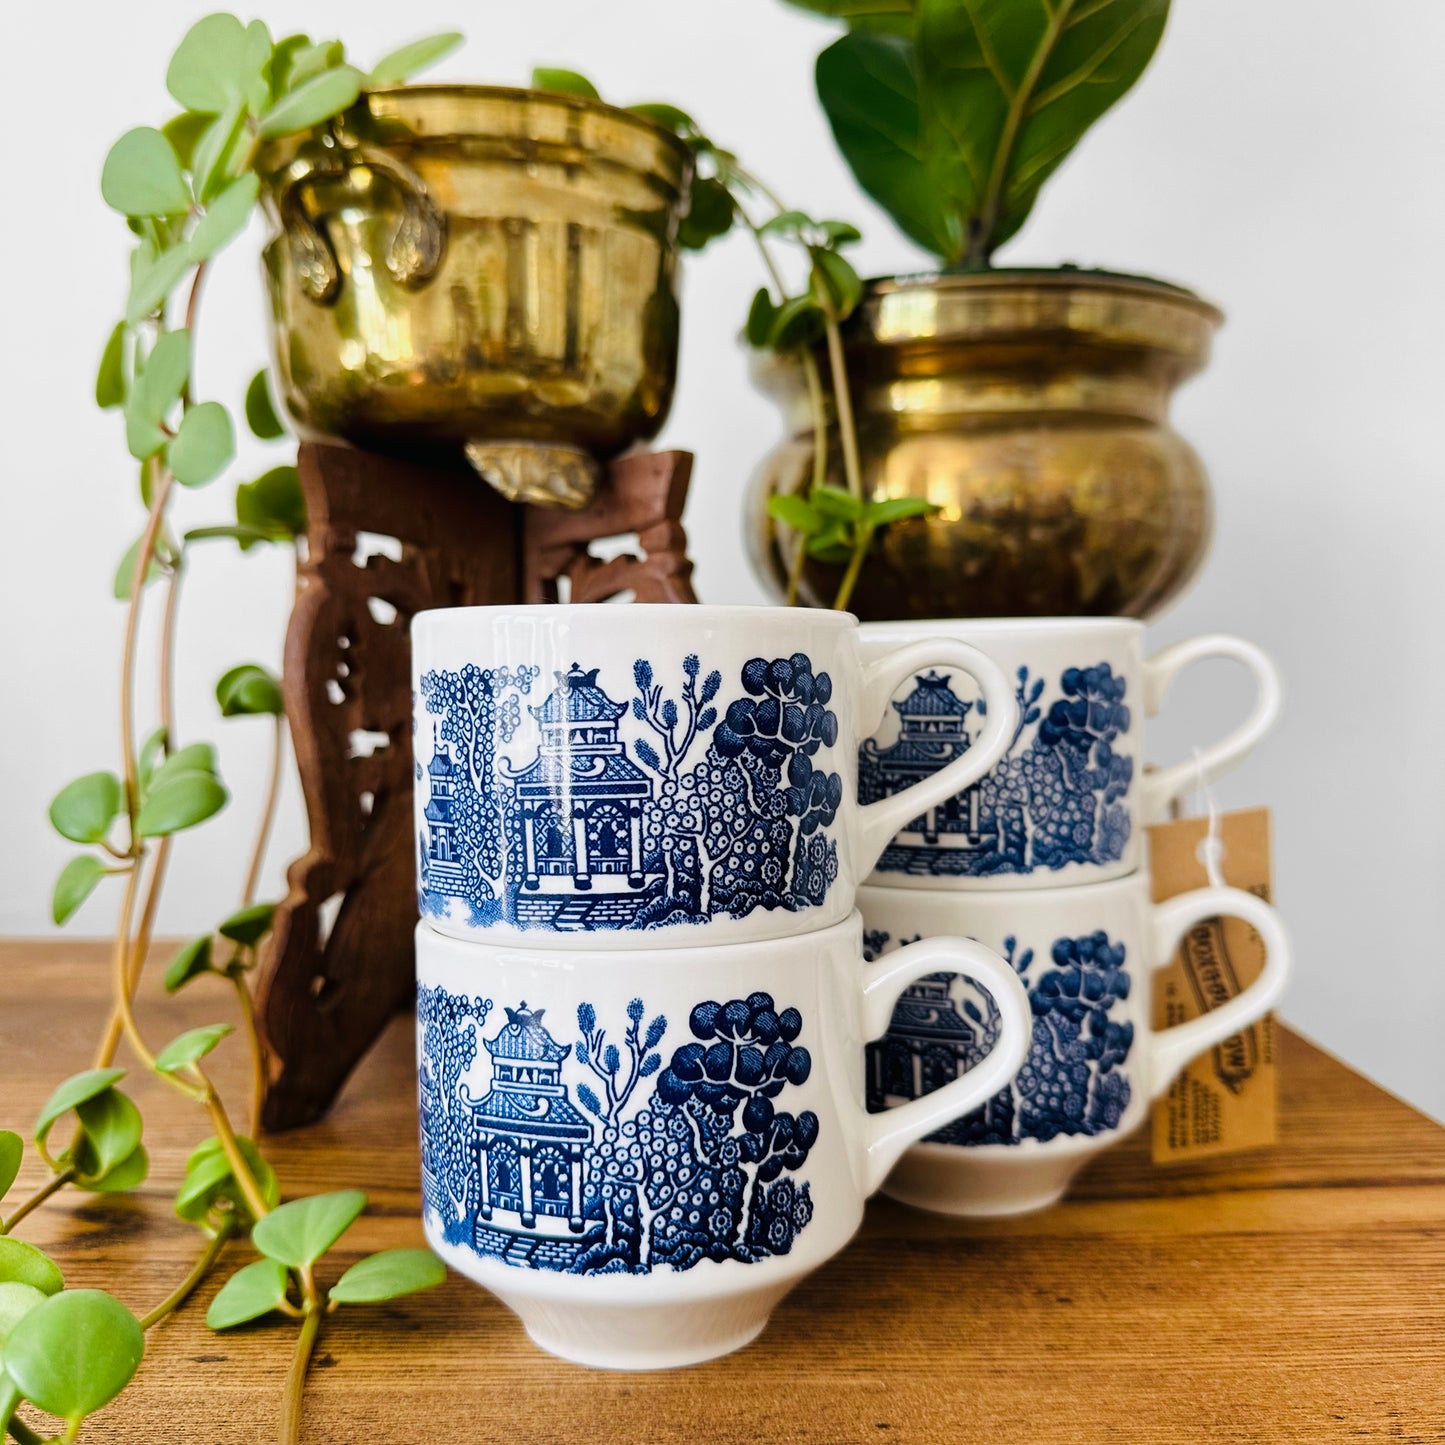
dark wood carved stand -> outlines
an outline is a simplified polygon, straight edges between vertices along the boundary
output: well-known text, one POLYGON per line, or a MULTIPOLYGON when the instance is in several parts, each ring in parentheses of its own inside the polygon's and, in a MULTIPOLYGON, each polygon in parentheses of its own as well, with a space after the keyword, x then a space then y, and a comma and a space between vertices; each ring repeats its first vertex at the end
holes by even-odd
POLYGON ((271 1062, 264 1125, 275 1131, 314 1121, 326 1112, 341 1085, 392 1015, 410 1004, 414 989, 412 930, 416 921, 412 722, 408 626, 413 613, 430 607, 518 602, 602 601, 630 591, 640 601, 695 602, 681 522, 692 460, 687 452, 648 453, 616 461, 589 507, 572 512, 511 505, 466 467, 420 465, 340 446, 306 443, 299 449, 299 471, 308 511, 306 559, 285 646, 284 695, 310 826, 310 849, 292 865, 262 967, 258 1008, 271 1062), (592 542, 636 533, 638 550, 601 561, 590 552, 592 542))

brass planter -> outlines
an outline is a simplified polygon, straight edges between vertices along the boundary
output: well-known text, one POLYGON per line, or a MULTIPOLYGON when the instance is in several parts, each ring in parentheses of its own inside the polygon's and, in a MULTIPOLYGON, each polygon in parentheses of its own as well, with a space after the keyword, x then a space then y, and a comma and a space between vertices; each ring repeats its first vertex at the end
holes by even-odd
MULTIPOLYGON (((1150 616, 1181 591, 1202 562, 1211 536, 1212 512, 1207 479, 1196 453, 1167 423, 1173 388, 1204 366, 1221 312, 1188 291, 1149 280, 1066 270, 924 276, 872 281, 844 334, 866 495, 876 498, 919 495, 940 506, 932 516, 896 523, 878 536, 850 607, 863 619, 1053 615, 1150 616)), ((784 408, 789 436, 764 461, 749 493, 749 539, 754 567, 781 599, 797 536, 767 517, 767 496, 776 491, 807 492, 812 470, 812 428, 802 370, 794 360, 764 357, 755 368, 755 381, 784 408)), ((810 561, 803 571, 801 601, 828 606, 843 569, 810 561)), ((834 427, 828 480, 844 485, 834 427)))
POLYGON ((671 404, 678 355, 677 235, 690 177, 690 154, 671 134, 627 112, 581 98, 491 87, 418 86, 374 90, 331 126, 270 146, 261 158, 263 195, 274 232, 263 254, 273 310, 277 369, 283 401, 303 433, 338 437, 381 451, 467 450, 478 470, 508 495, 569 505, 585 504, 602 460, 658 433, 671 404))

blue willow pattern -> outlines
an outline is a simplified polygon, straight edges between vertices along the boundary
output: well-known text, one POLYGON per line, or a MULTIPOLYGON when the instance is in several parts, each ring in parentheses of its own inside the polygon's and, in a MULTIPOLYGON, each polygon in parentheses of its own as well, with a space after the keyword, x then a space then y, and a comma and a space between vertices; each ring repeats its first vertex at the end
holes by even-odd
MULTIPOLYGON (((1017 675, 1018 724, 1004 758, 980 781, 910 822, 894 839, 876 866, 879 873, 984 877, 1066 867, 1069 863, 1107 863, 1121 858, 1130 836, 1130 818, 1122 803, 1133 779, 1133 759, 1115 753, 1114 744, 1130 730, 1131 714, 1124 700, 1127 683, 1106 662, 1091 667, 1066 669, 1060 679, 1059 696, 1043 711, 1044 682, 1020 668, 1017 675)), ((859 750, 859 798, 864 804, 888 796, 935 772, 966 751, 973 741, 966 724, 969 713, 984 704, 960 699, 950 685, 950 676, 932 672, 915 677, 913 692, 892 704, 900 719, 899 737, 885 749, 869 738, 859 750)))
POLYGON ((492 1002, 422 985, 418 998, 423 1181, 426 1212, 447 1241, 511 1266, 586 1274, 687 1270, 702 1260, 752 1262, 786 1253, 814 1215, 810 1183, 796 1179, 819 1135, 819 1118, 811 1111, 787 1112, 776 1103, 788 1088, 806 1083, 813 1067, 808 1049, 796 1042, 804 1024, 797 1009, 777 1009, 770 994, 696 1005, 688 1017, 690 1040, 676 1048, 665 1068, 660 1047, 669 1025, 660 1013, 647 1022, 643 1000, 630 1001, 620 1039, 611 1042, 590 1002, 577 1006, 578 1040, 559 1044, 543 1022, 545 1009, 506 1008, 507 1021, 492 1037, 481 1038, 492 1002), (490 1088, 475 1098, 465 1079, 477 1059, 479 1040, 491 1058, 490 1088))

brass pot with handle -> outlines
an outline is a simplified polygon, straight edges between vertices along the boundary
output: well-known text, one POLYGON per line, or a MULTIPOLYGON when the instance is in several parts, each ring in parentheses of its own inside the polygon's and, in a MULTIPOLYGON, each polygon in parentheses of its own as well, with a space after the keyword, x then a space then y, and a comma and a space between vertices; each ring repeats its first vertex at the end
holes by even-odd
POLYGON ((606 459, 657 434, 667 416, 675 381, 678 342, 677 229, 686 205, 692 159, 678 139, 638 116, 593 100, 503 87, 401 86, 369 92, 336 122, 268 146, 260 157, 263 197, 274 231, 263 253, 273 312, 276 370, 282 400, 304 434, 337 437, 380 451, 465 451, 480 474, 510 498, 566 506, 585 505, 606 459))

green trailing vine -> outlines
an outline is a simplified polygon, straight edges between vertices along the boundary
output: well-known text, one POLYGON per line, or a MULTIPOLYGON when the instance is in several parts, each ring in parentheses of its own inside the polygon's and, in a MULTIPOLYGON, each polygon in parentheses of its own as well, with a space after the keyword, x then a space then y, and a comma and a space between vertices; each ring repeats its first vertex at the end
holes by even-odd
MULTIPOLYGON (((304 505, 294 465, 281 464, 235 486, 233 517, 176 535, 169 520, 177 488, 207 488, 227 473, 235 456, 235 423, 225 403, 198 395, 194 359, 204 282, 215 257, 245 229, 259 198, 255 159, 264 142, 323 124, 354 103, 366 87, 397 83, 453 50, 461 37, 445 34, 407 45, 363 72, 348 62, 342 43, 296 35, 274 42, 265 24, 216 13, 193 25, 170 61, 166 88, 182 109, 161 128, 132 128, 111 147, 102 170, 101 192, 132 234, 127 303, 104 348, 94 390, 98 405, 122 413, 126 446, 139 469, 144 525, 116 568, 112 591, 126 606, 118 718, 120 768, 87 773, 62 787, 50 806, 50 821, 60 834, 83 849, 64 866, 53 892, 52 917, 63 925, 107 879, 121 889, 113 948, 113 1007, 90 1069, 61 1083, 33 1126, 33 1146, 47 1173, 43 1184, 0 1216, 0 1433, 26 1445, 43 1439, 76 1440, 86 1420, 124 1389, 142 1363, 146 1333, 182 1306, 234 1241, 247 1237, 262 1257, 235 1272, 212 1301, 206 1320, 218 1331, 273 1313, 294 1320, 298 1335, 284 1394, 280 1439, 297 1441, 305 1375, 323 1319, 334 1308, 389 1299, 441 1282, 445 1267, 426 1250, 397 1250, 367 1257, 326 1289, 316 1268, 365 1206, 365 1195, 349 1191, 282 1202, 278 1179, 255 1143, 264 1073, 249 979, 275 909, 255 896, 276 809, 285 733, 279 680, 249 661, 228 668, 215 687, 221 717, 265 719, 272 730, 270 774, 237 909, 174 956, 163 981, 172 994, 208 974, 232 990, 252 1065, 247 1132, 238 1131, 206 1068, 208 1056, 236 1026, 222 1023, 189 1030, 157 1047, 144 1035, 134 1014, 174 840, 217 815, 230 802, 213 744, 179 737, 174 708, 175 641, 182 584, 197 548, 211 543, 292 548, 305 529, 304 505), (68 1289, 54 1260, 14 1234, 33 1212, 67 1189, 103 1194, 137 1189, 149 1173, 142 1118, 114 1062, 123 1039, 140 1067, 203 1110, 211 1131, 190 1156, 174 1207, 202 1236, 196 1263, 167 1295, 140 1317, 104 1290, 68 1289), (162 614, 154 728, 139 737, 137 684, 141 610, 159 591, 162 614), (58 1436, 42 1436, 15 1414, 22 1402, 62 1421, 58 1436), (71 1129, 69 1144, 53 1148, 57 1125, 71 1129)), ((243 409, 251 433, 268 442, 284 436, 260 371, 247 389, 243 409)), ((20 1172, 26 1149, 19 1133, 0 1131, 0 1209, 20 1172)))

